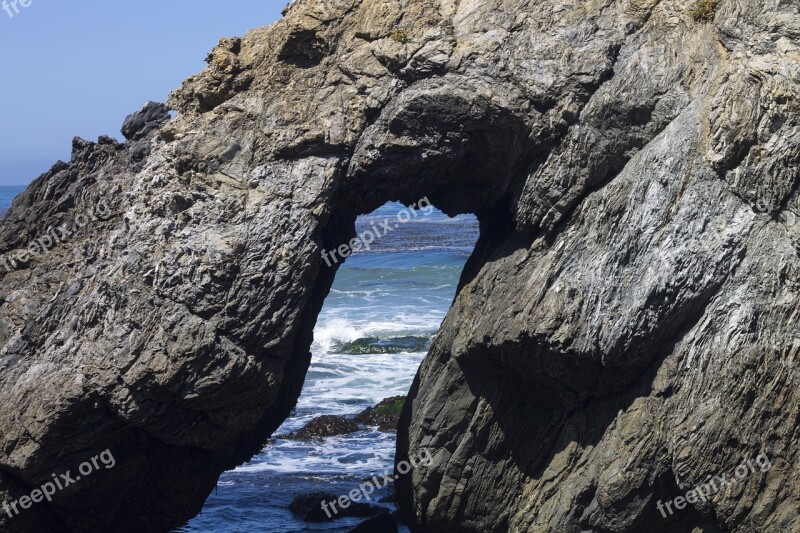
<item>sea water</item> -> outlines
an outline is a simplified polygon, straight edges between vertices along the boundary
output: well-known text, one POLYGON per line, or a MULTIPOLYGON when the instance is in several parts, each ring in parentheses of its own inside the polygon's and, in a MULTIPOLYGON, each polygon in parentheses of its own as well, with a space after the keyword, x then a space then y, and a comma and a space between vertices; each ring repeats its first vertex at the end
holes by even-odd
MULTIPOLYGON (((478 222, 471 214, 450 218, 438 211, 419 211, 406 223, 397 224, 397 214, 405 208, 400 204, 391 203, 357 220, 359 234, 390 220, 393 230, 370 245, 371 249, 357 252, 340 267, 313 332, 312 360, 297 407, 275 435, 284 435, 296 430, 315 417, 326 414, 352 415, 389 397, 407 394, 415 374, 452 302, 463 266, 478 237, 478 222)), ((363 519, 343 518, 323 524, 298 521, 287 509, 295 496, 317 491, 344 496, 367 478, 393 470, 396 436, 373 428, 342 436, 304 442, 275 438, 247 464, 222 475, 199 516, 177 531, 186 532, 346 532, 363 519)), ((4 211, 23 187, 0 187, 0 211, 4 211)), ((390 487, 374 491, 375 501, 392 494, 390 487)), ((392 510, 392 503, 379 503, 392 510)))
POLYGON ((25 186, 0 186, 0 217, 2 217, 11 205, 12 201, 17 195, 25 190, 25 186))

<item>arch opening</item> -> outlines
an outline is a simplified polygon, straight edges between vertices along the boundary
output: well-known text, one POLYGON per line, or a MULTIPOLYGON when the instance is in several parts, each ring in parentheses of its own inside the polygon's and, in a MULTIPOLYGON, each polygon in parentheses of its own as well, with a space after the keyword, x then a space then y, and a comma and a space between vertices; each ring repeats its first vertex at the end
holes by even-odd
MULTIPOLYGON (((315 213, 320 223, 312 235, 320 253, 301 282, 310 289, 297 316, 282 379, 274 401, 257 428, 240 438, 239 456, 252 458, 247 465, 223 475, 220 482, 259 487, 253 490, 253 514, 269 525, 284 520, 277 528, 310 530, 311 523, 299 523, 286 511, 294 495, 323 490, 329 499, 347 493, 359 486, 358 474, 392 472, 396 435, 354 433, 354 440, 335 435, 319 444, 286 444, 286 432, 296 431, 312 415, 340 413, 348 417, 384 398, 409 394, 416 371, 456 295, 502 247, 514 230, 513 207, 528 171, 544 148, 518 112, 476 90, 444 91, 433 82, 423 82, 390 102, 373 124, 368 125, 351 153, 339 156, 334 167, 324 146, 306 155, 331 171, 327 194, 315 213), (362 276, 372 261, 382 280, 400 284, 396 296, 425 303, 402 317, 419 318, 418 308, 436 301, 439 306, 428 322, 411 320, 417 330, 372 327, 329 316, 331 306, 341 299, 342 285, 370 282, 362 276), (322 348, 350 362, 391 358, 403 353, 416 355, 391 370, 365 365, 361 380, 392 384, 382 388, 365 386, 366 394, 348 396, 341 381, 338 388, 330 385, 343 376, 328 375, 336 369, 320 368, 319 355, 322 348), (389 275, 412 265, 420 244, 428 249, 460 247, 447 282, 421 288, 412 286, 421 272, 397 280, 389 275), (448 232, 426 235, 428 240, 403 242, 404 230, 444 226, 443 219, 468 216, 471 236, 459 245, 448 232), (424 212, 398 217, 398 213, 412 204, 424 212), (440 209, 432 219, 423 213, 434 206, 440 209), (295 446, 305 454, 302 460, 290 454, 295 446), (263 435, 279 435, 263 448, 263 435), (363 237, 366 230, 372 229, 372 239, 363 237), (393 254, 408 254, 406 262, 393 254), (309 391, 324 391, 316 399, 309 391), (325 448, 325 443, 338 443, 336 448, 325 448), (448 293, 435 299, 437 289, 448 293), (333 399, 323 394, 336 389, 333 399), (367 442, 367 448, 351 446, 367 442), (313 468, 302 466, 305 459, 313 468)), ((217 492, 206 503, 205 511, 190 524, 203 524, 204 517, 225 507, 217 492)), ((375 316, 375 321, 400 323, 396 316, 375 316)), ((320 509, 319 494, 306 503, 320 509)), ((422 262, 416 268, 442 268, 422 262)), ((348 523, 336 521, 336 527, 346 528, 348 523)), ((389 302, 385 309, 398 309, 389 302)))
MULTIPOLYGON (((398 202, 389 202, 370 213, 358 217, 350 228, 339 224, 340 242, 353 242, 340 236, 356 235, 364 242, 345 257, 330 256, 319 275, 324 285, 327 274, 335 277, 314 326, 310 362, 298 403, 264 449, 247 464, 221 476, 217 490, 208 498, 203 511, 182 530, 199 532, 203 527, 233 519, 226 515, 229 509, 247 507, 253 512, 243 519, 263 527, 265 523, 288 530, 329 531, 333 523, 343 531, 361 522, 364 517, 344 517, 316 524, 302 520, 288 509, 295 499, 321 492, 339 497, 360 486, 364 479, 393 471, 397 431, 358 416, 385 400, 405 396, 457 292, 464 267, 476 247, 480 231, 477 216, 468 213, 450 217, 422 197, 414 210, 398 202), (322 417, 331 417, 323 424, 313 424, 322 417), (316 431, 322 436, 309 439, 316 431), (342 425, 344 419, 355 426, 342 425)), ((391 510, 394 504, 382 500, 393 497, 393 487, 382 487, 368 503, 391 510)))

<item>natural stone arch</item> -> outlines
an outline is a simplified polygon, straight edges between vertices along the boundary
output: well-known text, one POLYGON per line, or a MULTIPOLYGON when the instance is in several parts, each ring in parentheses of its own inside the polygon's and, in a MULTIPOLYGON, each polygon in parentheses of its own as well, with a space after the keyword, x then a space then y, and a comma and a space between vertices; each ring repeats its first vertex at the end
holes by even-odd
MULTIPOLYGON (((398 449, 430 446, 437 455, 432 468, 415 470, 402 487, 403 505, 420 527, 475 530, 632 530, 652 515, 651 500, 687 489, 701 477, 738 463, 731 446, 721 461, 719 443, 737 442, 742 455, 762 445, 749 437, 769 434, 771 452, 796 465, 795 428, 798 374, 784 371, 794 352, 770 344, 789 336, 797 308, 797 229, 756 211, 750 186, 769 184, 770 204, 788 210, 797 196, 797 82, 790 44, 779 35, 794 28, 790 7, 726 1, 712 25, 697 24, 683 2, 457 2, 295 1, 281 23, 221 42, 209 57, 209 68, 188 80, 169 100, 179 116, 171 121, 151 108, 128 124, 128 143, 75 141, 71 163, 57 165, 18 199, 0 230, 2 252, 23 248, 44 232, 107 199, 115 213, 12 272, 0 273, 0 400, 0 493, 12 498, 108 447, 117 455, 115 471, 84 480, 35 512, 0 522, 2 528, 164 530, 196 513, 220 472, 250 458, 285 417, 301 390, 314 321, 336 272, 323 266, 320 252, 350 239, 355 217, 389 200, 415 201, 425 194, 448 213, 475 212, 481 220, 481 239, 463 277, 461 292, 413 388, 398 449), (785 392, 763 399, 751 393, 758 389, 785 392), (754 367, 761 370, 753 382, 742 381, 754 367), (739 409, 734 420, 720 404, 739 409), (400 25, 408 40, 391 36, 400 25)), ((796 488, 786 470, 752 479, 770 488, 737 501, 728 494, 683 519, 690 525, 790 527, 797 523, 796 488)))

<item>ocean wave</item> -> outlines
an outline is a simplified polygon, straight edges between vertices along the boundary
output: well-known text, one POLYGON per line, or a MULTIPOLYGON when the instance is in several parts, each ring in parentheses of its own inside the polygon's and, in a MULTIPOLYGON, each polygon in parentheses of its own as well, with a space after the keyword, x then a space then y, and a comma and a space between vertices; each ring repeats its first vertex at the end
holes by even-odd
POLYGON ((399 313, 390 320, 378 320, 359 323, 353 322, 343 317, 337 317, 324 320, 314 329, 314 341, 312 345, 312 352, 321 353, 355 353, 350 351, 342 351, 353 343, 367 344, 366 339, 377 342, 388 341, 388 345, 399 345, 403 343, 414 348, 390 352, 386 351, 382 352, 377 351, 368 353, 392 353, 426 351, 416 348, 428 341, 437 332, 443 318, 440 314, 423 314, 399 313), (411 340, 420 338, 418 342, 411 340))
POLYGON ((415 336, 389 337, 389 338, 367 337, 360 338, 350 342, 335 345, 335 350, 339 353, 356 355, 375 354, 394 354, 428 351, 434 335, 417 335, 415 336))
POLYGON ((286 422, 287 427, 280 430, 286 433, 297 429, 310 417, 326 414, 355 414, 389 397, 407 394, 414 376, 426 352, 359 355, 348 354, 319 354, 313 356, 301 397, 298 401, 295 416, 286 422))

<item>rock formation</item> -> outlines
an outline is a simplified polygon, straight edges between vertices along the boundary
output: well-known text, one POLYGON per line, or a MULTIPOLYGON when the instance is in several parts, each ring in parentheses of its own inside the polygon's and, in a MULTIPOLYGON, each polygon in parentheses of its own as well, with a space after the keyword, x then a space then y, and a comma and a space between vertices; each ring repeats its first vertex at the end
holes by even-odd
POLYGON ((329 507, 327 513, 321 507, 321 502, 335 502, 339 496, 332 493, 314 492, 295 497, 289 507, 293 515, 300 520, 308 522, 328 522, 348 517, 367 518, 390 515, 389 509, 367 503, 350 502, 347 508, 336 507, 335 514, 329 507))
POLYGON ((482 234, 463 275, 458 296, 413 386, 399 430, 398 460, 425 446, 436 460, 399 479, 400 502, 418 531, 791 531, 800 529, 798 466, 800 232, 798 199, 800 140, 800 4, 795 0, 722 0, 710 20, 695 19, 695 0, 556 1, 552 0, 295 0, 281 22, 220 43, 208 57, 208 67, 171 95, 166 109, 152 104, 126 121, 124 145, 104 136, 96 144, 76 139, 71 162, 57 164, 18 198, 0 226, 0 254, 18 259, 0 275, 0 501, 11 502, 104 449, 114 452, 116 466, 86 477, 14 517, 0 516, 2 531, 166 531, 197 513, 220 473, 252 457, 296 403, 307 367, 314 323, 335 274, 320 255, 353 238, 355 217, 394 199, 409 203, 426 196, 447 213, 476 213, 482 234), (773 465, 663 518, 655 507, 764 453, 773 465), (44 247, 45 237, 58 234, 56 246, 44 247))
POLYGON ((308 441, 309 440, 344 435, 358 431, 359 427, 358 423, 350 418, 334 415, 324 415, 315 418, 310 421, 303 427, 299 430, 288 435, 276 436, 276 438, 283 438, 287 439, 308 441))
POLYGON ((300 429, 287 435, 275 435, 276 439, 281 438, 293 440, 308 440, 348 434, 373 427, 383 432, 396 432, 400 417, 406 397, 400 396, 385 399, 373 407, 368 408, 354 416, 324 415, 313 418, 300 429))
POLYGON ((392 397, 379 402, 376 406, 368 408, 354 418, 356 422, 367 426, 376 426, 380 431, 387 432, 396 432, 399 421, 399 418, 404 406, 405 397, 392 397))

